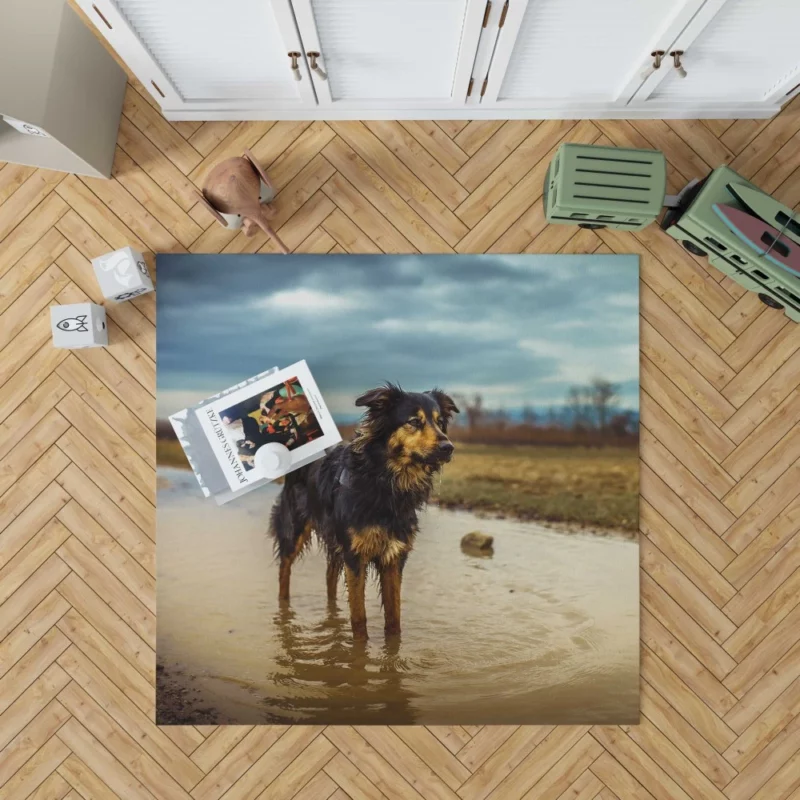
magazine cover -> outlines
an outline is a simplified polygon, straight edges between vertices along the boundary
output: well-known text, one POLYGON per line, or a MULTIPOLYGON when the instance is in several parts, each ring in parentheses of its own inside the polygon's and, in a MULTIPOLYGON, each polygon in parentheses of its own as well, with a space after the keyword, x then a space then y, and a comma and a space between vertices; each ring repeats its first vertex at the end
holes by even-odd
POLYGON ((341 437, 305 361, 301 361, 233 392, 222 396, 196 409, 195 413, 210 444, 215 457, 227 480, 231 490, 242 489, 265 477, 258 467, 257 452, 264 445, 275 443, 285 446, 291 453, 290 470, 340 441, 341 437))

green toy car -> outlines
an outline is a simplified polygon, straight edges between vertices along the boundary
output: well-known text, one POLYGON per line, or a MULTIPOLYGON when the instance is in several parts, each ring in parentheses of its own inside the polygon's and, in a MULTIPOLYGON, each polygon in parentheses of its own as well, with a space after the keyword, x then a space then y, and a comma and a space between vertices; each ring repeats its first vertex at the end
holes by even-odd
POLYGON ((781 267, 780 251, 794 252, 800 243, 800 221, 792 210, 781 205, 727 166, 717 168, 701 181, 693 181, 677 196, 666 196, 666 159, 660 151, 573 144, 562 144, 548 168, 544 181, 543 200, 547 222, 593 229, 606 227, 637 232, 656 220, 666 203, 668 207, 661 221, 661 228, 696 256, 708 256, 710 263, 743 287, 756 293, 767 306, 783 310, 790 319, 800 322, 800 275, 785 259, 781 267), (750 216, 737 218, 744 221, 760 220, 766 239, 748 242, 743 231, 738 234, 728 225, 739 210, 750 216), (748 209, 729 185, 737 188, 755 208, 748 209), (760 241, 770 241, 769 250, 760 241))
POLYGON ((743 185, 761 191, 729 167, 723 166, 712 171, 709 176, 683 195, 678 207, 668 209, 661 222, 661 228, 669 235, 681 242, 685 249, 698 256, 708 256, 711 264, 745 288, 755 292, 766 305, 784 310, 789 319, 800 322, 800 276, 778 266, 759 255, 731 230, 713 209, 714 204, 721 204, 748 211, 728 188, 728 184, 743 185))

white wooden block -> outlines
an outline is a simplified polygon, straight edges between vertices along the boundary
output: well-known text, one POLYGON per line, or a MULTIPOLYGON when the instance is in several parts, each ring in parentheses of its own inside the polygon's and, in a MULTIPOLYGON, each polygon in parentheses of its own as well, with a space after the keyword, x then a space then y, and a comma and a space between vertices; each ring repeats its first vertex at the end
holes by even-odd
POLYGON ((97 280, 104 298, 121 302, 143 294, 152 291, 154 287, 142 254, 130 247, 125 247, 93 259, 92 262, 97 280))
POLYGON ((50 307, 53 342, 54 347, 70 349, 104 346, 108 345, 108 336, 106 320, 106 310, 101 306, 89 302, 67 305, 55 305, 50 307))

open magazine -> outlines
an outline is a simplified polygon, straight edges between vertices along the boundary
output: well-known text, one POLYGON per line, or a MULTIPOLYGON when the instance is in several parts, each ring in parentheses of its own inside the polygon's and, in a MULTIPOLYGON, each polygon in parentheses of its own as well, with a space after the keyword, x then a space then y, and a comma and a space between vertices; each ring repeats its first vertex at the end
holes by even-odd
POLYGON ((292 467, 310 456, 324 452, 325 448, 339 442, 341 438, 305 361, 301 361, 194 410, 211 444, 214 454, 232 490, 240 489, 264 477, 257 467, 256 455, 259 448, 269 443, 283 444, 292 454, 292 467))
POLYGON ((239 494, 266 483, 275 476, 265 472, 258 454, 260 448, 281 445, 289 452, 283 475, 324 455, 325 449, 341 441, 339 432, 305 361, 300 361, 284 369, 271 371, 249 380, 170 417, 173 425, 205 494, 217 496, 221 492, 239 494), (192 434, 194 428, 200 436, 192 434))

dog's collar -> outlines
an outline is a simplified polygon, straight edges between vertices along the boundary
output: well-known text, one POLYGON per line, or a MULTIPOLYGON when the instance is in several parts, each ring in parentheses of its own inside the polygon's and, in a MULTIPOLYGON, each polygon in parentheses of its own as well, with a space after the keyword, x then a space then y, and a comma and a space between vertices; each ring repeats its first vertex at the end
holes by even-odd
POLYGON ((350 474, 346 467, 342 467, 342 468, 339 474, 338 481, 341 485, 349 488, 351 484, 350 474))

